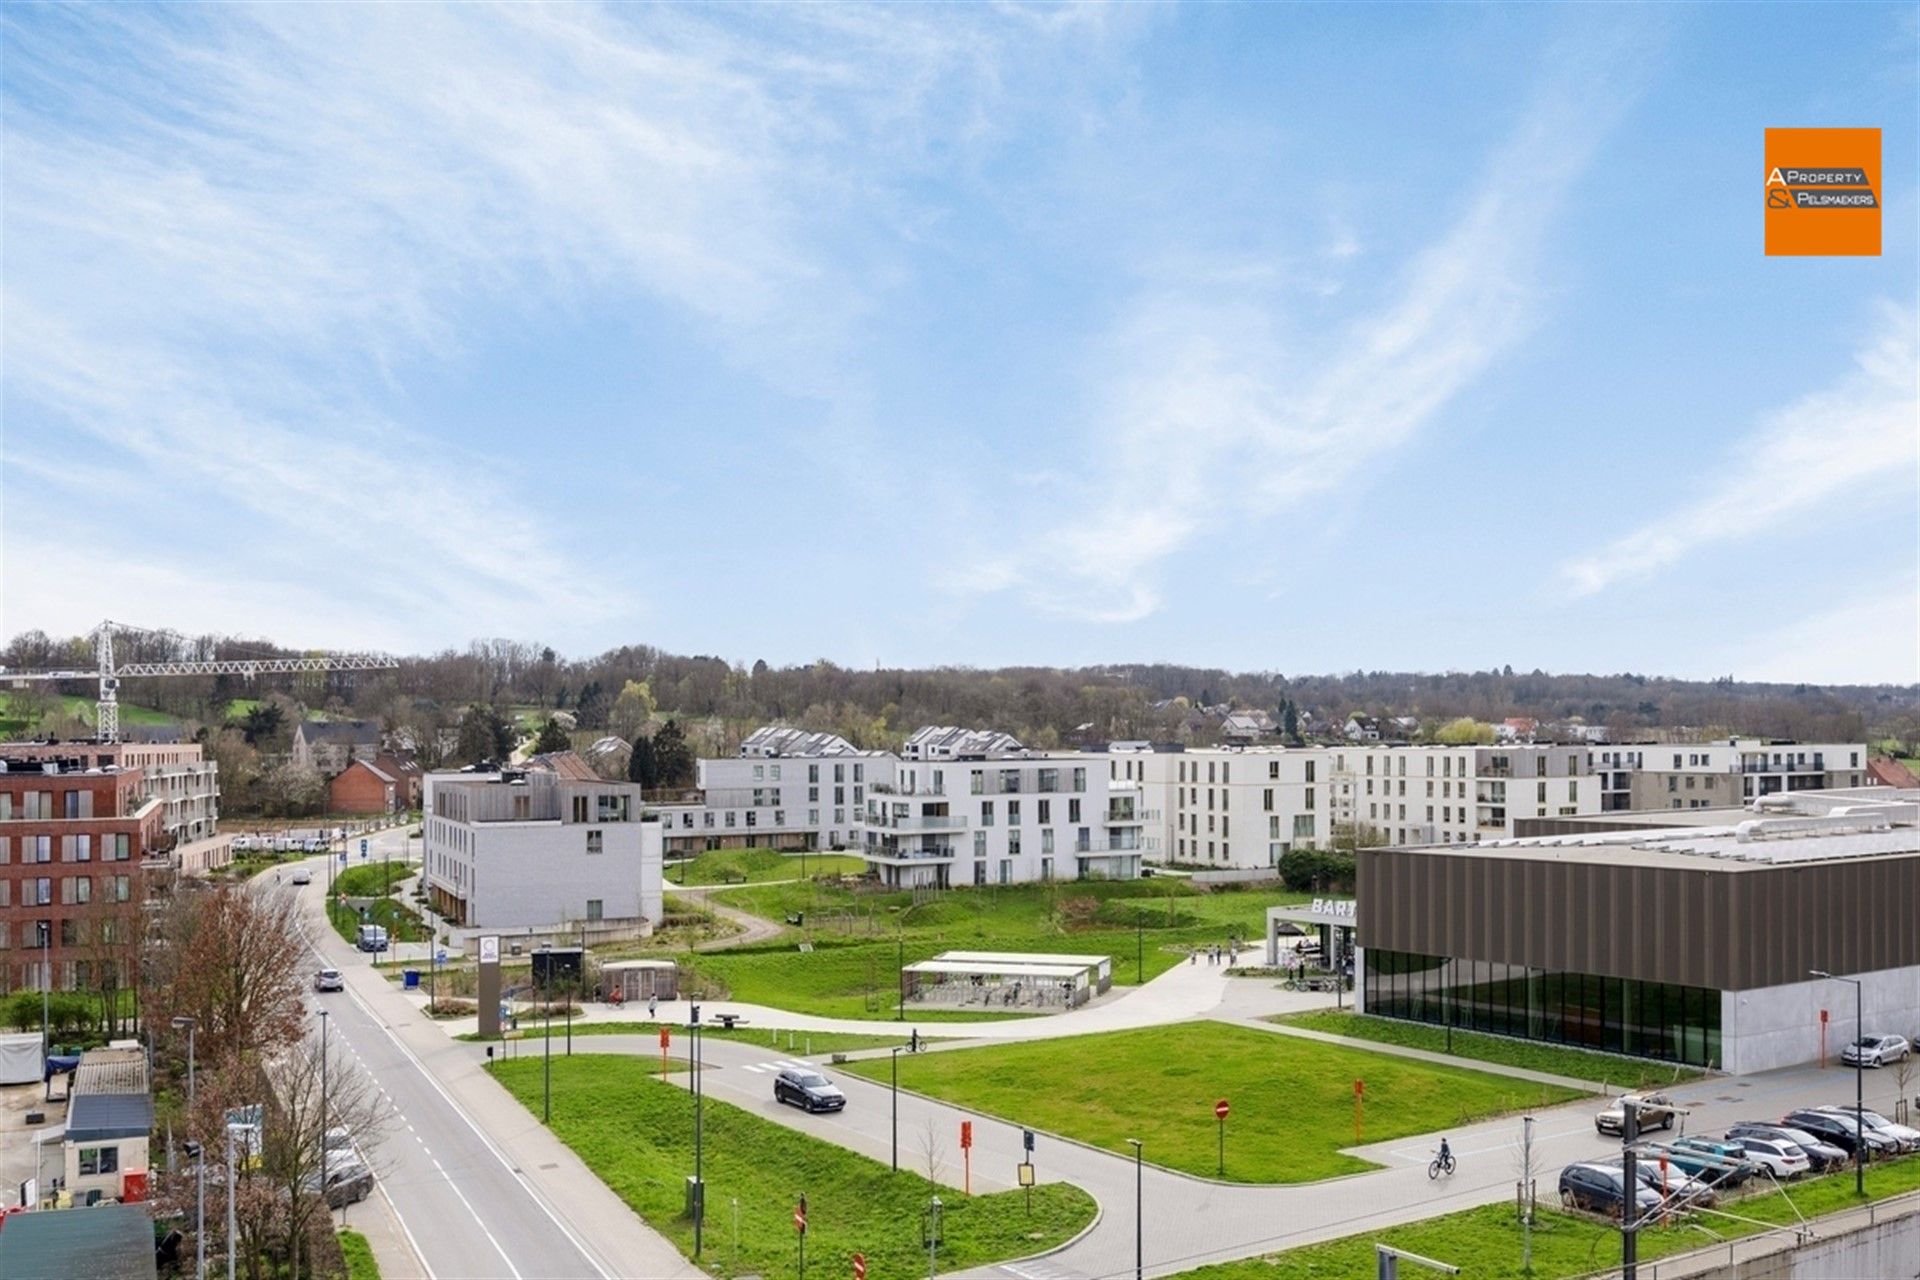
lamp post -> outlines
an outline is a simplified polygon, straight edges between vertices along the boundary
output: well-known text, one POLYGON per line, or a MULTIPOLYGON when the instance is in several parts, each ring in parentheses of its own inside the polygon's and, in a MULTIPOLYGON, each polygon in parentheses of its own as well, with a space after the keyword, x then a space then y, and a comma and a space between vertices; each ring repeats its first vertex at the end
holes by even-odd
POLYGON ((1144 1280, 1143 1257, 1143 1206, 1142 1141, 1130 1138, 1126 1140, 1133 1149, 1136 1172, 1136 1257, 1135 1280, 1144 1280))
POLYGON ((236 1168, 233 1127, 230 1121, 225 1129, 226 1143, 227 1221, 226 1227, 227 1243, 227 1280, 236 1280, 236 1242, 235 1194, 236 1168))
POLYGON ((703 1088, 701 1065, 699 1006, 693 1003, 690 1007, 689 1029, 693 1062, 693 1077, 692 1084, 695 1106, 695 1155, 696 1159, 694 1199, 694 1259, 699 1260, 702 1248, 704 1208, 702 1102, 703 1088))
POLYGON ((551 979, 551 946, 543 941, 539 949, 539 956, 542 962, 541 987, 545 1007, 543 1023, 544 1031, 543 1066, 544 1084, 543 1123, 550 1124, 551 1104, 551 1012, 550 1001, 551 979))
POLYGON ((52 928, 51 921, 40 921, 39 926, 40 942, 42 953, 41 975, 42 979, 42 1064, 50 1055, 50 1030, 49 1007, 52 974, 50 962, 50 943, 52 928))
POLYGON ((928 1240, 929 1254, 929 1280, 934 1280, 937 1270, 937 1251, 939 1245, 943 1204, 937 1194, 930 1199, 928 1240))
POLYGON ((196 1068, 195 1035, 197 1024, 197 1018, 193 1016, 182 1015, 171 1018, 171 1026, 176 1030, 185 1030, 188 1036, 189 1062, 189 1111, 190 1117, 195 1107, 197 1098, 196 1087, 196 1068))
POLYGON ((1822 970, 1809 970, 1812 976, 1849 983, 1855 988, 1856 1013, 1854 1045, 1856 1088, 1855 1126, 1855 1151, 1856 1195, 1864 1197, 1864 1165, 1866 1150, 1863 1097, 1863 1055, 1859 1042, 1864 1036, 1862 984, 1860 979, 1841 976, 1822 970))
POLYGON ((903 925, 901 925, 897 934, 897 1009, 896 1020, 904 1021, 904 940, 903 925))
POLYGON ((326 1140, 328 1128, 328 1097, 327 1084, 328 1028, 329 1011, 323 1007, 319 1012, 321 1023, 321 1051, 320 1074, 321 1084, 320 1107, 320 1189, 324 1207, 326 1202, 328 1162, 328 1146, 326 1140))
POLYGON ((196 1280, 205 1280, 205 1219, 204 1150, 201 1143, 189 1140, 188 1152, 196 1158, 196 1280))
POLYGON ((899 1169, 898 1158, 898 1056, 903 1046, 894 1046, 890 1051, 892 1070, 891 1074, 892 1114, 892 1168, 896 1173, 899 1169))
POLYGON ((1143 914, 1140 908, 1136 908, 1137 975, 1137 983, 1144 985, 1144 931, 1143 914))

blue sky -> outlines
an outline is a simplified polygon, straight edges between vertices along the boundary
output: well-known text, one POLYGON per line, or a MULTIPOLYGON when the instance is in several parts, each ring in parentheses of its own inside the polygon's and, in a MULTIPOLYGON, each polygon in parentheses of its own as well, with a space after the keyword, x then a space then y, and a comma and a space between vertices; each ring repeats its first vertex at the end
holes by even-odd
POLYGON ((1289 671, 1497 666, 1829 681, 1916 681, 1916 25, 1912 6, 755 6, 581 7, 13 7, 5 15, 3 630, 80 631, 99 619, 411 651, 506 635, 583 653, 631 641, 743 660, 907 664, 1165 660, 1289 671), (1766 259, 1760 249, 1765 126, 1877 125, 1884 130, 1885 255, 1872 259, 1766 259))

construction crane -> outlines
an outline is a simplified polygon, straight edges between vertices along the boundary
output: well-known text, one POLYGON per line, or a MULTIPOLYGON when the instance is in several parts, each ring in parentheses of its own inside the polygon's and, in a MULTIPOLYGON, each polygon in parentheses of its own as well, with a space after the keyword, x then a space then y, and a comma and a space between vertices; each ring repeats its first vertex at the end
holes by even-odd
POLYGON ((113 638, 117 632, 142 632, 148 630, 105 620, 92 633, 97 668, 37 671, 10 671, 0 667, 0 681, 19 683, 31 681, 98 680, 95 731, 100 742, 114 742, 119 740, 118 692, 121 680, 129 678, 204 675, 237 675, 249 677, 268 674, 395 669, 399 664, 392 658, 375 654, 360 654, 262 659, 181 660, 116 663, 113 638))

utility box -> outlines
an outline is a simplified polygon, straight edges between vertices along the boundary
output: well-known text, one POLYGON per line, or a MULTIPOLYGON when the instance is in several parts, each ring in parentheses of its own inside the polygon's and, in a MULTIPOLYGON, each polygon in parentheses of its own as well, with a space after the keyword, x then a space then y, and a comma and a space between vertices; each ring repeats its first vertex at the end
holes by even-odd
POLYGON ((703 1204, 703 1183, 693 1175, 688 1175, 685 1180, 686 1185, 685 1196, 685 1216, 694 1221, 701 1221, 703 1204))

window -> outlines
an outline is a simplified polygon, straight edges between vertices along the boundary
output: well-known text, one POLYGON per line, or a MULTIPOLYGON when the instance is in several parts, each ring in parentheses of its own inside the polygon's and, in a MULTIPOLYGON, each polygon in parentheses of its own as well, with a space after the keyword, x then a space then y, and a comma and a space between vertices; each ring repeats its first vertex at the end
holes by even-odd
POLYGON ((1008 832, 1008 854, 1017 855, 1021 853, 1021 830, 1013 829, 1008 832))
POLYGON ((1304 793, 1304 802, 1303 807, 1308 810, 1313 810, 1315 807, 1315 788, 1307 787, 1304 793))
POLYGON ((1012 881, 1013 862, 1009 859, 1002 859, 999 863, 999 883, 1009 885, 1012 881))
POLYGON ((79 1175, 84 1176, 99 1176, 118 1172, 117 1147, 82 1147, 79 1152, 79 1175))
POLYGON ((1276 760, 1269 762, 1269 780, 1276 780, 1280 777, 1279 762, 1276 760))
POLYGON ((1010 826, 1018 826, 1021 821, 1021 802, 1017 800, 1009 800, 1007 807, 1007 821, 1010 826))
POLYGON ((1263 790, 1263 811, 1271 813, 1274 809, 1274 788, 1267 788, 1263 790))
POLYGON ((575 795, 571 799, 572 820, 577 823, 584 823, 588 821, 588 798, 584 795, 575 795))
POLYGON ((603 852, 603 833, 599 830, 589 830, 586 834, 586 853, 591 854, 599 854, 603 852))
POLYGON ((1068 809, 1067 822, 1077 825, 1081 820, 1081 801, 1075 797, 1068 800, 1068 809))
POLYGON ((812 784, 816 784, 820 781, 819 774, 819 766, 811 763, 808 767, 808 782, 812 784))
POLYGON ((994 802, 989 800, 982 803, 981 812, 981 825, 986 828, 995 825, 994 802))
POLYGON ((603 919, 603 899, 588 899, 586 903, 586 918, 590 921, 599 921, 603 919))
POLYGON ((973 836, 973 856, 977 859, 984 859, 987 855, 987 837, 984 831, 974 831, 973 836))
POLYGON ((1305 762, 1305 769, 1304 780, 1309 783, 1316 782, 1316 762, 1310 759, 1305 762))
POLYGON ((769 776, 770 780, 778 781, 781 777, 781 766, 778 764, 772 764, 770 768, 769 776))
POLYGON ((1314 836, 1314 820, 1313 815, 1304 813, 1295 815, 1293 821, 1293 839, 1298 840, 1311 840, 1314 836))

